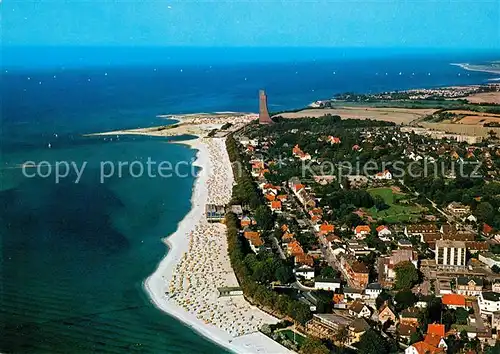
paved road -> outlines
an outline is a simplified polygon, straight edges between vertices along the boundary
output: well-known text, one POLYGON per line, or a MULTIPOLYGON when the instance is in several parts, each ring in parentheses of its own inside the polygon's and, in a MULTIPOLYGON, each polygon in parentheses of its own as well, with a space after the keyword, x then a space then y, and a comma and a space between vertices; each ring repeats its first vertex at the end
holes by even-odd
POLYGON ((286 260, 286 257, 280 245, 279 244, 278 240, 273 235, 272 239, 274 244, 277 248, 281 259, 284 260, 286 260))
POLYGON ((478 304, 477 299, 472 302, 475 317, 476 321, 475 325, 477 329, 477 330, 481 331, 481 332, 486 330, 483 319, 482 319, 480 311, 478 304))

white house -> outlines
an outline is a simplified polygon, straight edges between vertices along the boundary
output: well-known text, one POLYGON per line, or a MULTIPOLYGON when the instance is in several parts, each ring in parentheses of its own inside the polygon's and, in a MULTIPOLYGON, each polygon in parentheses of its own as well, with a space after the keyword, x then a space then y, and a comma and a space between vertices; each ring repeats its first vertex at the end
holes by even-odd
POLYGON ((341 288, 341 283, 340 279, 324 278, 317 278, 316 280, 315 278, 314 288, 318 290, 323 290, 334 291, 341 288))
POLYGON ((500 282, 496 282, 492 284, 492 291, 498 293, 500 293, 500 282))
POLYGON ((368 284, 365 290, 365 295, 372 299, 376 299, 382 292, 382 286, 378 283, 371 283, 369 284, 368 284))
POLYGON ((478 302, 481 314, 491 315, 495 312, 496 312, 500 311, 500 293, 492 292, 482 292, 478 298, 478 302))
POLYGON ((359 301, 355 301, 349 306, 348 310, 350 315, 356 317, 360 318, 364 317, 365 318, 369 318, 371 315, 371 311, 368 306, 363 303, 359 301))
POLYGON ((356 300, 358 299, 362 299, 363 297, 363 290, 353 288, 345 287, 343 290, 345 297, 356 300))
POLYGON ((315 274, 314 269, 314 268, 307 265, 302 265, 302 266, 295 268, 293 271, 296 276, 300 276, 308 280, 314 279, 315 274))
POLYGON ((380 180, 392 180, 392 175, 390 171, 386 170, 382 171, 384 172, 380 172, 375 175, 374 178, 380 180))
POLYGON ((387 242, 391 240, 390 237, 392 233, 389 228, 385 225, 381 225, 376 228, 376 229, 378 236, 382 241, 387 242))

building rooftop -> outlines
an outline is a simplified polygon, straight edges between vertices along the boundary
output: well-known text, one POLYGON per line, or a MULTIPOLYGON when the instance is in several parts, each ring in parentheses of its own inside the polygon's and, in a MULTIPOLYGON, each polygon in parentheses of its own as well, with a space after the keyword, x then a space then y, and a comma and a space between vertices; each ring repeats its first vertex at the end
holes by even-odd
POLYGON ((461 276, 457 277, 457 285, 468 285, 472 280, 476 285, 477 286, 483 286, 484 282, 483 279, 475 277, 466 277, 461 276))
POLYGON ((492 292, 483 292, 482 295, 483 298, 488 301, 496 301, 494 302, 500 301, 500 293, 492 292))
POLYGON ((466 243, 462 241, 444 240, 436 240, 436 247, 438 247, 445 248, 443 247, 452 248, 466 248, 465 244, 466 243))

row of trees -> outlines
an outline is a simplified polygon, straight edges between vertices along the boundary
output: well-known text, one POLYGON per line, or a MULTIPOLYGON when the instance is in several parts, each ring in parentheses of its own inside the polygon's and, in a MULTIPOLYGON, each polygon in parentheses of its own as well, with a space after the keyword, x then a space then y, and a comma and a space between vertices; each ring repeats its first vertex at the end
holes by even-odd
MULTIPOLYGON (((286 295, 280 295, 268 288, 267 284, 272 281, 289 282, 292 276, 289 266, 284 262, 273 255, 268 253, 260 254, 256 256, 251 252, 239 233, 239 221, 236 215, 229 212, 226 217, 228 248, 231 264, 246 297, 258 305, 265 306, 279 313, 283 316, 288 316, 303 325, 313 317, 308 306, 286 295)), ((255 216, 259 225, 268 230, 273 227, 274 221, 267 208, 250 175, 244 168, 240 168, 239 175, 235 175, 237 184, 233 187, 233 202, 248 205, 255 211, 255 216)), ((240 156, 237 144, 233 137, 229 136, 226 141, 227 150, 233 166, 245 166, 240 156)))
POLYGON ((232 267, 237 277, 246 297, 251 299, 256 304, 270 308, 284 316, 288 316, 292 318, 303 325, 312 317, 309 307, 306 305, 285 295, 279 295, 267 287, 264 282, 274 278, 281 267, 273 266, 273 262, 266 258, 260 261, 251 257, 247 258, 245 251, 246 248, 239 234, 239 221, 235 214, 227 213, 226 220, 229 255, 232 267), (274 268, 274 273, 265 266, 270 266, 274 268))

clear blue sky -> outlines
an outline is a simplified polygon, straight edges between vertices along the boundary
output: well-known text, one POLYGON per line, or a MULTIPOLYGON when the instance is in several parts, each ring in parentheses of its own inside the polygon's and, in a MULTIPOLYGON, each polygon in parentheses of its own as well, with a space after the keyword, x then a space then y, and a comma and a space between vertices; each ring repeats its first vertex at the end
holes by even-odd
POLYGON ((22 0, 2 2, 2 43, 8 45, 59 45, 220 46, 307 46, 340 47, 412 47, 500 49, 500 0, 486 0, 448 1, 444 0, 340 1, 262 1, 258 0, 216 1, 185 0, 179 1, 157 0, 127 0, 123 1, 97 0, 78 1, 66 0, 22 0))

